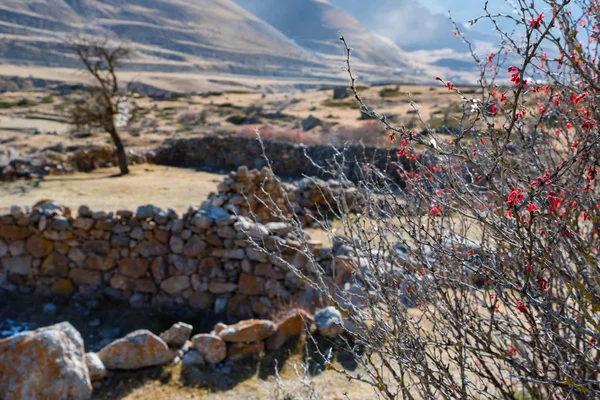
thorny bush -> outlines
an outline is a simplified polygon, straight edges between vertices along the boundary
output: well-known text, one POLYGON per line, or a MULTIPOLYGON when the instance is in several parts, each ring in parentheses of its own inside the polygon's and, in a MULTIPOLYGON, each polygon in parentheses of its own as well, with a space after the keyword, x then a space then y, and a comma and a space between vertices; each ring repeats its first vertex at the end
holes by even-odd
MULTIPOLYGON (((402 180, 400 185, 367 162, 362 164, 363 178, 358 184, 364 213, 352 215, 342 196, 328 214, 337 220, 320 222, 334 239, 334 253, 350 256, 342 270, 339 256, 333 264, 322 263, 313 244, 300 235, 302 227, 295 225, 308 266, 301 269, 296 262, 287 265, 329 303, 338 308, 347 320, 345 346, 353 350, 361 369, 355 371, 337 370, 348 378, 372 385, 377 395, 386 398, 466 399, 473 398, 512 399, 600 399, 600 270, 598 263, 600 200, 597 186, 600 136, 598 132, 600 80, 597 40, 600 33, 600 2, 596 0, 527 2, 516 0, 513 14, 491 14, 486 5, 484 18, 492 23, 503 40, 498 50, 481 58, 472 50, 481 72, 477 94, 472 98, 463 95, 459 87, 441 77, 436 79, 464 102, 459 132, 451 136, 437 135, 423 121, 424 133, 391 125, 384 116, 365 105, 356 89, 350 63, 350 49, 344 40, 352 89, 364 112, 381 121, 389 131, 390 146, 401 147, 399 156, 413 159, 412 170, 396 169, 402 180), (504 32, 501 21, 509 20, 516 25, 515 35, 504 32)), ((343 182, 345 168, 358 160, 346 160, 342 152, 321 168, 343 182)), ((456 24, 455 34, 470 44, 456 24)), ((275 207, 273 213, 294 221, 275 207)))

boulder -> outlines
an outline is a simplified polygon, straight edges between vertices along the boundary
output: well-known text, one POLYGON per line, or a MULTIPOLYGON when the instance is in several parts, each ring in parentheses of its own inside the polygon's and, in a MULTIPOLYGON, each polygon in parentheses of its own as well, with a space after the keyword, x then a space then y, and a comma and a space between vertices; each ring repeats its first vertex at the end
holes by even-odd
POLYGON ((318 330, 321 335, 330 338, 335 338, 339 336, 344 330, 344 324, 343 319, 341 314, 338 310, 331 306, 324 308, 317 311, 314 316, 314 320, 318 330))
POLYGON ((166 331, 160 334, 160 338, 166 342, 170 346, 179 348, 185 345, 185 344, 189 339, 193 329, 192 325, 187 324, 183 322, 177 322, 166 331))
POLYGON ((182 362, 185 365, 204 365, 206 362, 203 355, 197 350, 191 350, 187 352, 183 355, 182 362))
POLYGON ((333 90, 333 99, 336 100, 341 100, 346 98, 349 97, 350 93, 351 92, 349 88, 344 86, 340 86, 342 87, 335 87, 333 90))
POLYGON ((227 353, 227 358, 235 361, 244 359, 258 354, 264 351, 265 347, 264 342, 260 342, 248 343, 234 343, 228 346, 227 353))
POLYGON ((92 395, 92 388, 88 370, 86 365, 83 339, 78 331, 70 323, 65 322, 31 331, 20 333, 0 341, 0 398, 7 400, 32 399, 58 400, 65 399, 76 400, 90 399, 92 395))
POLYGON ((166 343, 159 337, 147 330, 137 330, 105 346, 98 354, 107 369, 135 370, 147 367, 163 365, 169 362, 173 359, 173 354, 169 349, 166 343))
POLYGON ((225 359, 227 355, 227 347, 225 341, 220 336, 211 334, 200 334, 195 336, 191 339, 193 348, 197 350, 204 358, 206 362, 213 364, 217 364, 225 359))
POLYGON ((256 342, 261 341, 273 335, 276 330, 276 326, 272 321, 251 319, 251 320, 242 321, 234 325, 230 325, 219 333, 220 337, 227 342, 239 343, 250 342, 256 342))
POLYGON ((312 318, 309 314, 302 310, 294 310, 286 315, 286 316, 277 323, 277 332, 267 340, 266 345, 269 350, 278 349, 290 339, 301 334, 306 326, 311 326, 312 318))
POLYGON ((317 118, 312 115, 309 115, 306 119, 302 120, 301 124, 304 131, 309 131, 319 126, 323 126, 323 121, 317 118))
POLYGON ((107 375, 107 370, 103 363, 99 357, 96 353, 86 353, 85 358, 86 363, 89 373, 90 378, 92 382, 104 379, 107 375))

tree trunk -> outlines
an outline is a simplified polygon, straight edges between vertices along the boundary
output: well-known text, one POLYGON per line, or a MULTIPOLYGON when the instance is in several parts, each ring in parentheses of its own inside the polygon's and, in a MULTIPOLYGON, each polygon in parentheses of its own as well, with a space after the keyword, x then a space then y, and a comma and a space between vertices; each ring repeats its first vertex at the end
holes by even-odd
POLYGON ((119 135, 118 134, 116 128, 113 127, 109 132, 114 143, 117 149, 118 160, 119 164, 120 172, 121 175, 127 175, 129 172, 127 158, 124 146, 119 135))

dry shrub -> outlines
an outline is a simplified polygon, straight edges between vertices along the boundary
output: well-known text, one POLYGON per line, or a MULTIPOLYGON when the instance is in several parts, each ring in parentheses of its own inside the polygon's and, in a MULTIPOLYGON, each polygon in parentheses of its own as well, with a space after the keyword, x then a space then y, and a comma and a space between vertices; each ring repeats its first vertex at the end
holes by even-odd
MULTIPOLYGON (((309 145, 317 145, 323 143, 323 134, 318 132, 305 132, 301 129, 277 128, 269 125, 265 125, 259 128, 262 139, 309 145)), ((235 132, 239 136, 252 138, 256 138, 256 133, 255 128, 249 127, 244 127, 235 132)))

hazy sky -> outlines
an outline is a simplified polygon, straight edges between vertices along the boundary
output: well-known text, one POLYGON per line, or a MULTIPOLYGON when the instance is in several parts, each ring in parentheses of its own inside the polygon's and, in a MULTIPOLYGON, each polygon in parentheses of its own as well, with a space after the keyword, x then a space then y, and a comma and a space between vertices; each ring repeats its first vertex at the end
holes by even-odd
MULTIPOLYGON (((479 16, 483 13, 483 8, 486 0, 417 0, 423 5, 436 13, 447 15, 449 9, 457 20, 466 21, 479 16)), ((504 9, 505 11, 509 9, 504 0, 490 0, 490 4, 494 10, 498 10, 500 8, 504 9)))

